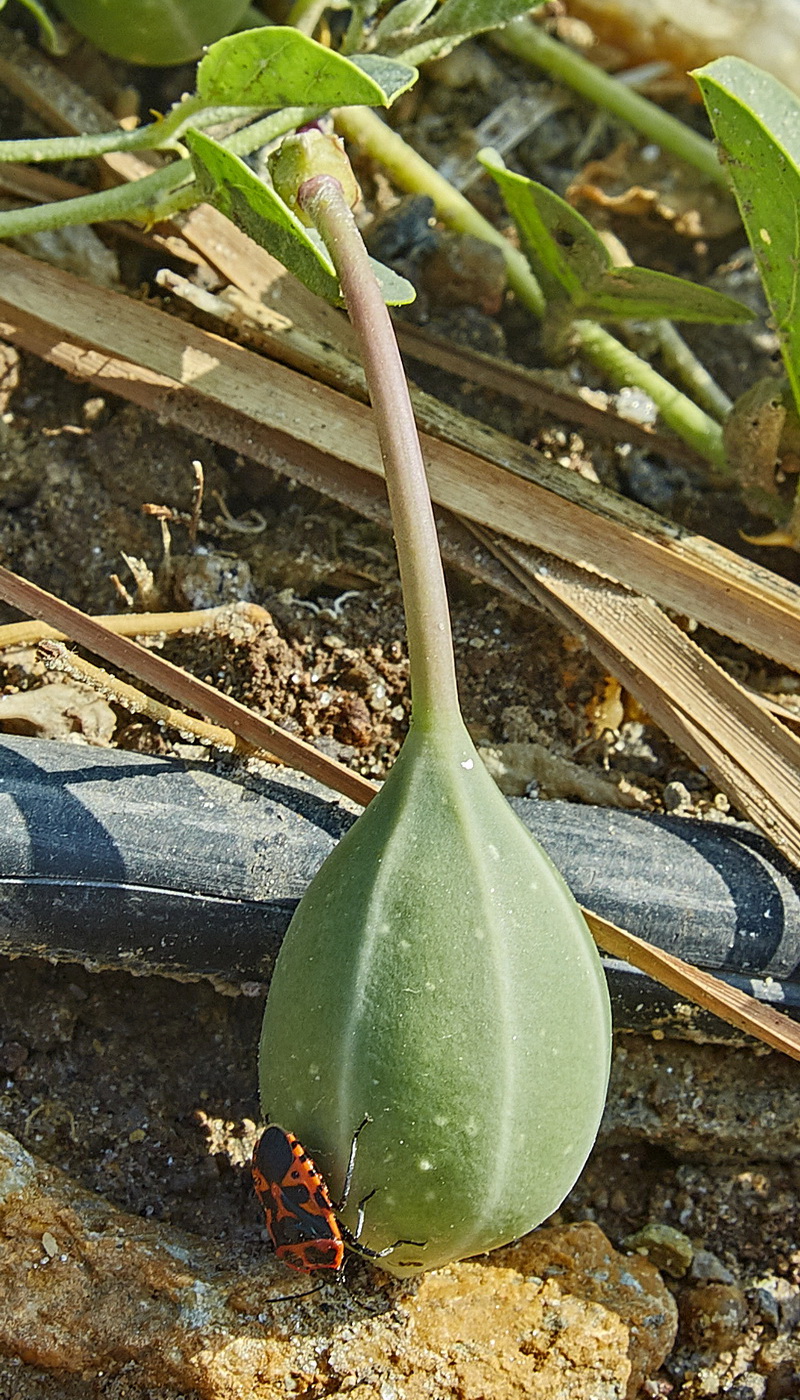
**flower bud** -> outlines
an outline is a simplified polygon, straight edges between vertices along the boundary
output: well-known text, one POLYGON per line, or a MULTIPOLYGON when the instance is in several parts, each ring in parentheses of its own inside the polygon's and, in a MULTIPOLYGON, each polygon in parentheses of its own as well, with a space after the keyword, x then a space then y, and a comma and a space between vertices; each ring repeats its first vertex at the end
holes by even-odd
POLYGON ((269 159, 269 168, 275 189, 288 207, 307 225, 311 224, 300 205, 297 196, 303 184, 313 176, 327 175, 337 180, 341 186, 349 206, 353 209, 360 197, 360 190, 342 142, 336 135, 327 135, 314 127, 297 134, 287 137, 269 159))

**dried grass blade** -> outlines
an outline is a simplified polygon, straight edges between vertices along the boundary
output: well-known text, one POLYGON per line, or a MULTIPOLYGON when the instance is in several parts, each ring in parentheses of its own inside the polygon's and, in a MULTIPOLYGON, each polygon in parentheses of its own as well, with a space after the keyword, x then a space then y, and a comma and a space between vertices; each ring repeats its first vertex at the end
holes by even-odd
POLYGON ((0 598, 20 610, 40 619, 109 662, 173 698, 182 706, 199 712, 258 748, 315 778, 355 801, 366 805, 377 790, 374 785, 252 711, 131 640, 115 633, 101 623, 0 565, 0 598))
POLYGON ((650 600, 508 542, 492 538, 478 529, 474 533, 513 574, 569 628, 584 633, 595 655, 635 695, 651 716, 696 763, 711 776, 795 865, 800 865, 800 739, 778 722, 753 696, 718 666, 650 600))
MULTIPOLYGON (((698 537, 691 537, 621 500, 542 460, 510 440, 450 414, 451 435, 471 436, 480 454, 427 435, 423 442, 433 498, 449 509, 487 527, 618 580, 800 670, 800 589, 698 537)), ((369 410, 336 391, 148 306, 97 288, 4 247, 0 249, 0 313, 7 338, 25 340, 21 316, 39 321, 39 343, 76 339, 108 355, 134 361, 164 387, 180 386, 209 402, 209 422, 220 409, 238 415, 244 445, 255 430, 291 435, 304 450, 325 452, 348 468, 380 474, 380 457, 369 410)))
POLYGON ((795 1059, 800 1061, 800 1027, 786 1016, 740 990, 625 931, 589 911, 584 911, 593 936, 599 947, 613 956, 624 959, 678 994, 688 998, 728 1023, 795 1059))

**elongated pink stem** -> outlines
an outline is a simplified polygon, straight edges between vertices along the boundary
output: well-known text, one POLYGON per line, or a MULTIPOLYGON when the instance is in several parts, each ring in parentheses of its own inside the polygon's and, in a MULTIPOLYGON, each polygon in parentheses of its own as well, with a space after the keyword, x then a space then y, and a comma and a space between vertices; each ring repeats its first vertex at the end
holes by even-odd
POLYGON ((360 234, 339 182, 331 175, 314 175, 302 183, 297 200, 323 239, 334 264, 358 342, 376 421, 393 523, 406 614, 414 721, 429 724, 460 718, 455 672, 450 618, 437 534, 419 439, 402 362, 387 309, 360 234))

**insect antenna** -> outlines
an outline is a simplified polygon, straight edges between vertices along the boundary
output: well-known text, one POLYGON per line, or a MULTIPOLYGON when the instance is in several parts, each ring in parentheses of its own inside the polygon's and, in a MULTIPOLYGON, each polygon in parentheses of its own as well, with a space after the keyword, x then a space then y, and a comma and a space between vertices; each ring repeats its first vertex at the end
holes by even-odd
POLYGON ((305 1298, 321 1291, 326 1285, 325 1280, 312 1288, 299 1293, 295 1293, 288 1295, 280 1295, 276 1297, 271 1297, 267 1301, 269 1305, 286 1301, 293 1301, 305 1298))

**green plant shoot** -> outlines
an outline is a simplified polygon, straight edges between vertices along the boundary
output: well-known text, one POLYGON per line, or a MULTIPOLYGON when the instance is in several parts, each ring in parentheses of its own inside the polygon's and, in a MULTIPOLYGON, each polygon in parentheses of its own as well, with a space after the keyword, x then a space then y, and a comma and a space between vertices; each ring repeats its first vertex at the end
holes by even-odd
POLYGON ((312 131, 286 141, 272 168, 277 197, 299 208, 324 241, 359 341, 378 432, 395 532, 407 622, 413 711, 409 734, 382 790, 324 863, 297 908, 278 958, 266 1006, 260 1050, 260 1088, 264 1115, 298 1135, 336 1192, 343 1178, 353 1134, 365 1117, 344 1224, 356 1229, 360 1201, 365 1203, 364 1246, 389 1252, 380 1265, 401 1276, 491 1249, 531 1229, 555 1209, 575 1181, 595 1138, 605 1098, 610 1056, 610 1015, 605 980, 590 933, 563 879, 511 810, 484 768, 460 715, 445 585, 421 452, 402 366, 383 298, 343 191, 350 174, 332 174, 328 138, 312 131))
POLYGON ((484 149, 478 157, 498 186, 548 298, 550 314, 561 304, 571 316, 606 321, 667 318, 682 321, 716 323, 734 323, 752 320, 753 312, 742 303, 712 289, 672 275, 636 266, 616 267, 605 244, 591 224, 566 201, 542 184, 507 169, 495 152, 484 149))
MULTIPOLYGON (((319 237, 290 206, 282 200, 271 186, 259 179, 245 163, 211 138, 199 132, 187 132, 186 143, 191 153, 200 195, 217 208, 275 256, 312 291, 335 305, 341 302, 340 286, 331 260, 319 237)), ((393 305, 412 302, 415 294, 411 283, 392 270, 374 260, 370 260, 387 302, 393 305)), ((353 189, 357 188, 351 174, 353 189)))
POLYGON ((727 168, 780 340, 783 359, 796 404, 800 413, 800 136, 800 100, 776 78, 742 59, 730 57, 717 60, 693 73, 702 93, 713 130, 724 152, 727 168))

